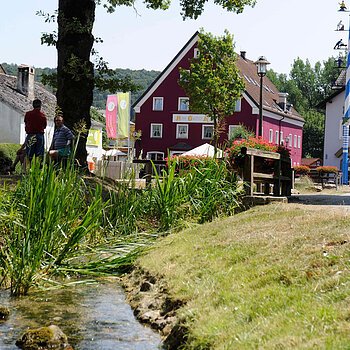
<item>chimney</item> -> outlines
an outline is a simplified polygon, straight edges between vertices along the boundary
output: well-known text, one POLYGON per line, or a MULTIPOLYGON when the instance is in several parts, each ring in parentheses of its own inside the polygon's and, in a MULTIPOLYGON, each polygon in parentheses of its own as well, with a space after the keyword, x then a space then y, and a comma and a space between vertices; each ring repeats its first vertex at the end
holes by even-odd
POLYGON ((18 67, 17 80, 17 90, 24 95, 28 97, 28 99, 33 100, 34 100, 35 97, 34 92, 34 75, 35 71, 34 68, 26 65, 21 65, 18 67))
POLYGON ((287 108, 287 101, 288 93, 278 93, 279 99, 278 104, 283 111, 286 112, 287 108))
POLYGON ((240 55, 245 61, 246 59, 246 51, 240 51, 240 55))

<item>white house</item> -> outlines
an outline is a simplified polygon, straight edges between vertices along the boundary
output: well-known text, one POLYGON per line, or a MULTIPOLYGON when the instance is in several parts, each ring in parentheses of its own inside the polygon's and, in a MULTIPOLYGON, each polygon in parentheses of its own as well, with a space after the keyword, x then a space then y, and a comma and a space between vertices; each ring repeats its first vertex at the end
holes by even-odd
POLYGON ((325 117, 324 147, 323 161, 323 165, 330 166, 335 166, 341 169, 342 167, 342 145, 343 141, 342 132, 342 125, 344 113, 344 109, 345 89, 344 85, 345 81, 345 71, 340 74, 340 75, 335 84, 336 89, 334 93, 324 100, 318 107, 324 108, 326 112, 325 117))
MULTIPOLYGON (((17 77, 6 74, 5 70, 0 65, 0 143, 9 143, 22 144, 25 139, 24 116, 26 112, 32 109, 32 102, 36 97, 42 101, 42 109, 48 120, 48 124, 45 133, 45 146, 47 150, 50 146, 53 134, 54 126, 53 119, 55 114, 56 100, 55 95, 45 89, 43 85, 34 81, 35 68, 25 65, 20 65, 18 69, 17 77)), ((102 124, 92 120, 92 125, 87 142, 87 150, 90 157, 100 159, 102 156, 102 124)))

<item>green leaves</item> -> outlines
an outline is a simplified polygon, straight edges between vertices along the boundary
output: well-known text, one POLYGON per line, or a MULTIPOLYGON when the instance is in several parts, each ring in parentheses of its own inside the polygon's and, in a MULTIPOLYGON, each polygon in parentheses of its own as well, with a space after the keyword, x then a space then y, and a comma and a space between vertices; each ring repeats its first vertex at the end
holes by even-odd
POLYGON ((190 107, 191 111, 208 115, 214 121, 214 136, 216 146, 219 138, 221 124, 225 117, 231 115, 234 111, 236 102, 241 96, 244 87, 244 83, 235 64, 236 60, 236 55, 234 51, 233 36, 226 30, 224 36, 215 38, 212 34, 201 31, 199 35, 198 46, 199 54, 197 58, 193 58, 190 62, 190 70, 180 69, 180 77, 179 84, 183 88, 190 99, 190 107))

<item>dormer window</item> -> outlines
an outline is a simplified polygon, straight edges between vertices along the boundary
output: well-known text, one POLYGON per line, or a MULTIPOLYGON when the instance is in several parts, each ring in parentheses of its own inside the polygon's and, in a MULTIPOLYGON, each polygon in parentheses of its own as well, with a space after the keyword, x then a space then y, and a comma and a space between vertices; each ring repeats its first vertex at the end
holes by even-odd
POLYGON ((153 97, 153 111, 163 111, 163 99, 164 101, 163 97, 153 97))

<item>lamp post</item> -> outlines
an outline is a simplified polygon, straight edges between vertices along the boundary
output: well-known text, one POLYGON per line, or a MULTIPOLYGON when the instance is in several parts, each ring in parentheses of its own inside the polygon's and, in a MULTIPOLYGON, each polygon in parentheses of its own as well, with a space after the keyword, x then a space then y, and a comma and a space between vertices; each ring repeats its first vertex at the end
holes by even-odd
POLYGON ((271 63, 269 62, 268 62, 264 56, 260 56, 258 60, 255 63, 257 67, 257 73, 260 78, 260 91, 259 112, 259 123, 258 136, 260 137, 264 136, 262 135, 263 121, 263 109, 262 105, 263 103, 262 99, 263 87, 263 78, 266 74, 267 70, 267 65, 271 63))

